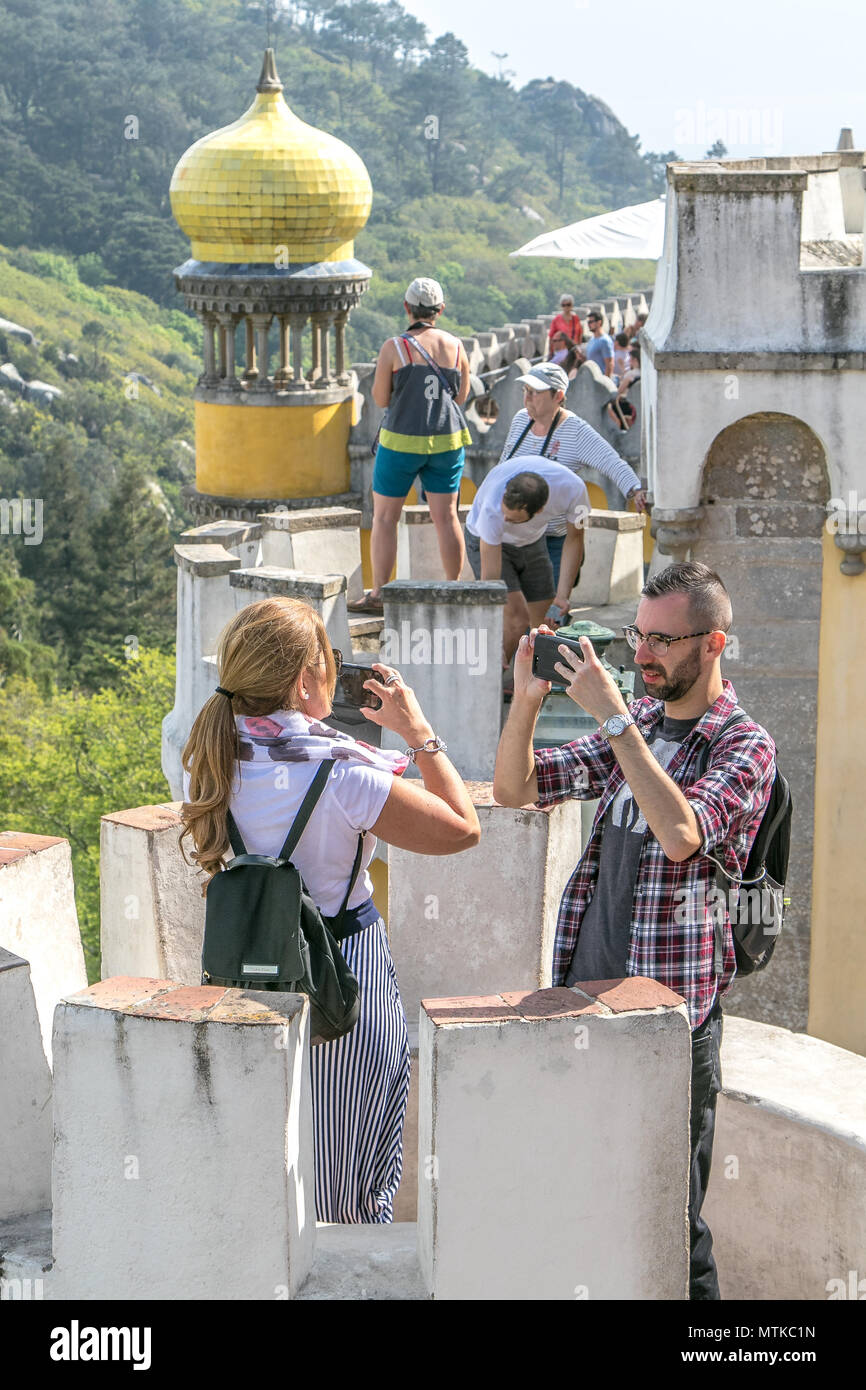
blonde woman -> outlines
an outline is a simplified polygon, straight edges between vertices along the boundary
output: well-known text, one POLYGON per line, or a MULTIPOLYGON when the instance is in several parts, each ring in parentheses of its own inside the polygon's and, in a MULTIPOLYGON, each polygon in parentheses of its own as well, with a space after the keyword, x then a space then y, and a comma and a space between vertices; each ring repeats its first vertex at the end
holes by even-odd
POLYGON ((332 650, 321 617, 305 603, 275 596, 245 607, 224 627, 218 648, 219 687, 199 712, 183 753, 185 802, 181 813, 199 866, 211 877, 231 855, 225 816, 230 808, 248 852, 276 856, 322 759, 334 759, 332 772, 292 857, 322 915, 336 916, 349 883, 361 831, 365 832, 361 866, 343 923, 341 950, 361 984, 361 1015, 349 1034, 311 1049, 317 1219, 330 1222, 381 1223, 393 1221, 393 1201, 402 1175, 402 1137, 409 1083, 409 1056, 406 1023, 384 925, 373 899, 368 867, 378 839, 421 854, 444 855, 470 848, 480 840, 480 825, 467 791, 411 691, 395 670, 377 662, 365 686, 382 698, 381 709, 364 711, 369 719, 406 739, 407 753, 381 751, 327 727, 341 654, 332 650), (423 783, 400 780, 410 758, 416 761, 423 783))

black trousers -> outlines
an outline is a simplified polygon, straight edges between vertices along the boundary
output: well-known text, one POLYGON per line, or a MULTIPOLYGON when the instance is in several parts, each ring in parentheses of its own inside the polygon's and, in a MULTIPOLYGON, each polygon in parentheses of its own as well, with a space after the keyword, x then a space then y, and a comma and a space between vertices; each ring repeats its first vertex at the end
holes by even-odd
POLYGON ((712 1234, 700 1215, 710 1176, 717 1096, 721 1086, 720 1050, 723 1021, 721 1008, 717 999, 707 1019, 692 1034, 691 1104, 690 1119, 691 1162, 689 1188, 690 1276, 689 1296, 691 1300, 720 1300, 717 1271, 712 1251, 712 1234))

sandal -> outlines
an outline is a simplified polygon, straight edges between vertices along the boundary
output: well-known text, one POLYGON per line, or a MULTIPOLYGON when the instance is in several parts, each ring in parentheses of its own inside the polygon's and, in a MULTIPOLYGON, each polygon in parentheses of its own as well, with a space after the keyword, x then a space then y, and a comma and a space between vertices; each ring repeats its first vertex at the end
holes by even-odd
POLYGON ((347 611, 351 614, 364 614, 383 615, 384 611, 383 601, 381 597, 374 597, 366 592, 361 598, 347 601, 347 611))

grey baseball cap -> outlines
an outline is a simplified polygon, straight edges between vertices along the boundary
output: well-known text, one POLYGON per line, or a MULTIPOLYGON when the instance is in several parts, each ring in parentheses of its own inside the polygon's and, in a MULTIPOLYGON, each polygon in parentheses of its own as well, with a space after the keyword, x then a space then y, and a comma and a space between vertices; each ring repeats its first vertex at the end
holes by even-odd
POLYGON ((568 376, 561 366, 552 362, 543 362, 535 365, 528 374, 522 376, 516 379, 536 390, 558 390, 567 391, 569 384, 568 376))
POLYGON ((433 279, 428 277, 418 277, 412 281, 405 294, 405 302, 425 307, 433 307, 444 303, 444 296, 441 285, 433 279))

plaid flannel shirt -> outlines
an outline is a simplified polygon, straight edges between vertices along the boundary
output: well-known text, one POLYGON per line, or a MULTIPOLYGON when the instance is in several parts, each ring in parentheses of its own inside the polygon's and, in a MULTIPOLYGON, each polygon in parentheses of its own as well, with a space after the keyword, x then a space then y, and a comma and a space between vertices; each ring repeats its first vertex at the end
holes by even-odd
MULTIPOLYGON (((699 753, 738 706, 731 682, 723 681, 723 692, 681 743, 666 771, 685 792, 703 838, 702 848, 682 863, 669 859, 649 827, 645 833, 635 886, 626 973, 654 978, 685 998, 693 1030, 704 1021, 716 997, 717 982, 714 967, 715 866, 705 853, 710 850, 731 873, 741 876, 770 795, 775 771, 775 745, 764 728, 750 720, 735 725, 719 740, 703 778, 694 780, 699 753)), ((536 750, 535 761, 539 791, 537 806, 544 810, 572 797, 584 800, 600 798, 588 844, 563 893, 554 947, 552 985, 565 982, 583 916, 597 883, 601 849, 603 817, 625 778, 609 740, 600 730, 562 746, 536 750)), ((642 735, 648 739, 665 714, 663 702, 648 697, 633 702, 628 708, 642 735)), ((729 917, 725 911, 723 968, 717 984, 719 996, 728 988, 737 970, 729 917)))

